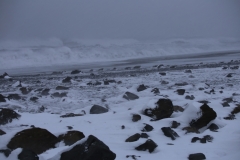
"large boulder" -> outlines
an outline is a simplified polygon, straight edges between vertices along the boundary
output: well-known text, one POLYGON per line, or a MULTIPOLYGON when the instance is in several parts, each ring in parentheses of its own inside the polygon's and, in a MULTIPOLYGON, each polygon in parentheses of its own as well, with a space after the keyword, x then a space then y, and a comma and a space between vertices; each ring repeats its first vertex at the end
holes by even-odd
POLYGON ((90 110, 90 114, 100 114, 108 112, 108 109, 105 108, 101 106, 97 105, 93 105, 91 109, 90 110))
POLYGON ((126 139, 125 142, 134 142, 138 140, 140 140, 138 139, 142 136, 138 133, 135 134, 126 139))
POLYGON ((13 137, 7 145, 8 148, 13 150, 17 148, 21 148, 31 150, 37 154, 40 154, 51 148, 55 148, 55 144, 59 142, 59 139, 54 135, 47 130, 46 129, 38 128, 31 128, 19 132, 13 137))
POLYGON ((144 110, 144 115, 148 116, 153 118, 153 120, 160 120, 165 118, 169 118, 172 114, 174 110, 174 107, 171 100, 169 99, 159 99, 156 104, 157 105, 156 107, 152 109, 153 108, 148 108, 144 110))
POLYGON ((128 100, 134 100, 140 98, 138 96, 130 92, 125 92, 125 95, 124 93, 123 98, 127 99, 128 100))
POLYGON ((190 124, 190 126, 194 128, 199 129, 203 127, 208 125, 208 123, 215 119, 217 117, 217 113, 211 108, 206 104, 204 104, 200 107, 202 114, 202 115, 199 119, 195 120, 193 120, 190 124))
POLYGON ((59 140, 64 142, 65 144, 70 146, 71 145, 80 140, 84 138, 85 136, 82 132, 78 131, 69 131, 65 134, 62 134, 58 136, 58 138, 59 140))
POLYGON ((137 89, 138 92, 148 89, 147 88, 144 84, 140 85, 139 85, 137 89))
POLYGON ((5 100, 6 97, 1 94, 0 95, 0 102, 6 102, 6 98, 5 100))
POLYGON ((18 155, 18 160, 39 160, 39 158, 36 153, 31 150, 25 149, 21 150, 23 151, 18 155))
POLYGON ((162 127, 161 130, 163 131, 164 135, 172 139, 173 140, 174 140, 179 137, 179 135, 169 127, 162 127))
POLYGON ((4 108, 0 108, 0 125, 4 125, 8 123, 12 122, 13 119, 17 119, 22 116, 20 115, 14 111, 10 109, 4 108))
POLYGON ((101 141, 99 139, 92 135, 90 135, 87 140, 83 143, 75 146, 70 150, 62 153, 61 156, 60 160, 100 160, 113 160, 116 158, 116 154, 111 151, 108 146, 101 141))
POLYGON ((151 154, 153 152, 158 145, 153 141, 150 139, 149 139, 144 143, 135 148, 136 150, 141 151, 145 151, 148 150, 151 154))

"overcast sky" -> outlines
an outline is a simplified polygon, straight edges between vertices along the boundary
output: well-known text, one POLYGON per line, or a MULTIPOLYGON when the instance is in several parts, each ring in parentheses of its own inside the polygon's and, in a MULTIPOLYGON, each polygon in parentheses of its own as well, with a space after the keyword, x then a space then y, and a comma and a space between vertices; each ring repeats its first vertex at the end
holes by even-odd
POLYGON ((240 0, 0 0, 0 39, 17 39, 34 38, 49 38, 53 37, 62 38, 86 38, 90 39, 113 38, 131 38, 135 39, 168 38, 193 38, 198 37, 205 38, 228 37, 240 37, 240 0))

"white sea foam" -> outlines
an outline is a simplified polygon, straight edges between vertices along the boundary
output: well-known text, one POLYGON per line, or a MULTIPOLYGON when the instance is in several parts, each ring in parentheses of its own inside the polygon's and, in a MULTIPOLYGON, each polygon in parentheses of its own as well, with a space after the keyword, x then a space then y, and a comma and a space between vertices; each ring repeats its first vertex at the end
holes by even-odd
POLYGON ((100 61, 110 61, 128 59, 133 58, 152 57, 156 56, 177 55, 203 53, 217 51, 221 51, 240 50, 240 39, 233 38, 215 39, 174 39, 154 41, 148 41, 130 40, 132 39, 124 40, 62 40, 54 38, 47 40, 36 40, 16 42, 10 41, 5 41, 0 43, 0 63, 1 69, 9 69, 30 67, 32 66, 36 67, 49 66, 83 64, 81 63, 100 61))

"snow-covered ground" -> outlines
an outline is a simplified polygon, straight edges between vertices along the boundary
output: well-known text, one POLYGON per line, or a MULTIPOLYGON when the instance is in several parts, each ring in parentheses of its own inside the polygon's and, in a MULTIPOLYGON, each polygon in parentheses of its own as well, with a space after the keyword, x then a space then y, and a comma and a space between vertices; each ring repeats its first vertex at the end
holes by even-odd
MULTIPOLYGON (((240 130, 239 126, 240 118, 240 113, 235 115, 235 120, 228 120, 224 119, 240 102, 240 69, 231 69, 232 66, 239 66, 240 61, 240 57, 229 57, 232 61, 221 59, 222 63, 211 63, 204 59, 190 65, 178 64, 174 61, 169 60, 169 65, 165 65, 160 68, 149 66, 138 68, 138 67, 126 69, 122 66, 128 67, 132 63, 126 63, 118 67, 115 62, 115 69, 109 67, 101 69, 85 70, 78 74, 73 75, 68 71, 52 74, 43 74, 23 76, 24 75, 12 76, 13 80, 0 79, 0 94, 6 96, 12 93, 16 93, 21 96, 21 100, 8 100, 4 103, 0 103, 0 107, 12 108, 20 114, 21 118, 5 125, 0 125, 0 128, 8 134, 0 136, 0 149, 5 148, 10 139, 18 132, 24 129, 30 128, 31 125, 46 129, 55 135, 67 132, 68 130, 67 126, 72 126, 73 130, 77 130, 83 132, 85 136, 94 135, 106 144, 117 155, 116 160, 132 159, 125 156, 130 155, 136 155, 137 160, 158 159, 177 160, 183 160, 187 159, 189 154, 196 153, 203 153, 208 160, 216 159, 221 160, 239 160, 240 156, 239 150, 240 146, 240 130), (213 132, 206 128, 211 124, 201 129, 199 134, 193 133, 186 134, 182 129, 188 126, 191 120, 199 117, 200 106, 202 105, 199 101, 209 101, 208 105, 217 113, 217 118, 211 121, 219 127, 218 132, 213 132), (184 107, 184 112, 175 112, 168 118, 156 121, 150 121, 151 118, 142 114, 145 107, 153 107, 159 98, 167 98, 173 101, 173 105, 184 107), (135 148, 147 140, 142 138, 135 142, 124 142, 128 137, 136 133, 141 133, 145 123, 149 124, 154 127, 153 131, 147 133, 150 137, 158 146, 152 153, 145 151, 136 151, 135 148), (171 126, 172 121, 176 121, 182 124, 178 128, 173 129, 180 137, 173 141, 164 135, 160 128, 171 126), (99 114, 89 114, 90 108, 96 104, 110 109, 107 113, 99 114), (208 135, 214 137, 213 141, 203 144, 199 142, 191 143, 192 137, 202 137, 208 135), (129 101, 123 98, 124 93, 128 91, 137 95, 139 99, 129 101), (24 87, 33 89, 27 95, 23 95, 17 86, 20 80, 24 87), (69 113, 82 114, 85 110, 85 115, 78 117, 62 118, 59 116, 69 113), (56 92, 67 92, 67 97, 58 98, 51 95, 56 92), (222 103, 224 98, 233 98, 228 107, 223 107, 222 103), (132 114, 140 114, 142 119, 134 123, 132 120, 132 114), (145 91, 138 92, 137 87, 142 84, 149 86, 145 91), (62 83, 62 80, 68 76, 72 78, 71 83, 62 83), (177 95, 176 89, 185 89, 185 95, 177 95), (55 90, 57 86, 63 86, 70 88, 64 91, 55 90), (42 89, 50 89, 49 95, 41 95, 42 89), (161 91, 158 95, 151 92, 153 88, 157 88, 161 91), (103 83, 105 79, 117 81, 106 85, 103 83), (196 99, 190 100, 185 98, 186 95, 193 95, 196 99), (101 82, 101 85, 88 85, 89 82, 93 83, 101 82), (36 103, 30 100, 31 97, 38 97, 36 103), (44 111, 38 112, 42 105, 46 108, 44 111), (175 83, 182 83, 187 82, 183 87, 175 83), (192 73, 186 73, 185 69, 191 69, 192 73), (159 74, 159 72, 166 72, 165 76, 159 74), (230 72, 233 77, 226 77, 230 72), (228 69, 221 69, 224 65, 228 69), (125 128, 121 129, 124 124, 125 128), (170 143, 174 145, 167 145, 170 143)), ((40 160, 57 160, 61 152, 65 151, 69 147, 64 145, 64 143, 58 143, 54 149, 51 149, 39 155, 40 160)), ((16 159, 17 154, 21 151, 15 150, 8 159, 2 154, 0 154, 0 160, 16 159)), ((184 58, 182 62, 189 63, 191 60, 184 58)), ((142 62, 135 61, 136 66, 142 62)), ((20 66, 23 59, 20 59, 20 66)), ((182 41, 181 45, 186 45, 182 41)))

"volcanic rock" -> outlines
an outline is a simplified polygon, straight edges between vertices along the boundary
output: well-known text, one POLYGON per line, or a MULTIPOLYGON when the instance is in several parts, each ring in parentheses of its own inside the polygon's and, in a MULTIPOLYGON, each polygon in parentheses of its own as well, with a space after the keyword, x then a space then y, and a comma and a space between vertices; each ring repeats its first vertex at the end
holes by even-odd
POLYGON ((92 135, 90 135, 87 140, 83 143, 75 146, 70 150, 62 153, 61 156, 60 160, 100 160, 113 160, 116 158, 116 154, 111 151, 108 146, 101 141, 97 138, 92 135))
POLYGON ((22 116, 20 115, 14 111, 10 109, 4 108, 0 108, 0 125, 4 125, 8 123, 12 122, 13 119, 17 119, 22 116))
POLYGON ((51 148, 55 148, 55 144, 60 141, 58 139, 58 138, 48 131, 48 130, 40 128, 31 128, 19 132, 13 137, 7 145, 8 148, 13 150, 17 148, 22 148, 31 150, 37 154, 40 154, 51 148))
POLYGON ((137 89, 138 92, 148 89, 147 88, 144 84, 141 85, 139 85, 139 87, 137 89))
POLYGON ((188 158, 190 160, 205 160, 206 158, 204 154, 202 153, 197 153, 193 154, 190 154, 188 158))
POLYGON ((71 145, 80 140, 84 138, 85 136, 82 132, 76 131, 69 131, 65 134, 62 134, 58 136, 59 141, 64 141, 65 144, 70 146, 71 145))
POLYGON ((124 93, 123 98, 127 99, 128 100, 134 100, 140 98, 138 96, 130 92, 125 92, 125 95, 124 93))
POLYGON ((148 150, 150 154, 151 153, 152 153, 158 145, 153 141, 150 139, 149 139, 143 144, 142 144, 135 148, 136 150, 140 151, 144 151, 148 150))
POLYGON ((18 160, 39 160, 39 158, 37 154, 31 150, 27 149, 23 149, 22 151, 18 156, 18 160))
POLYGON ((178 89, 175 91, 179 94, 177 95, 184 95, 185 91, 185 89, 178 89))
POLYGON ((140 134, 138 133, 135 134, 126 139, 125 142, 134 142, 138 140, 139 140, 140 136, 140 134))
POLYGON ((159 120, 165 118, 169 118, 172 114, 174 110, 174 108, 171 100, 169 99, 159 99, 157 103, 156 102, 157 106, 156 107, 152 109, 153 108, 145 109, 144 111, 144 115, 146 115, 153 118, 153 120, 159 120))
POLYGON ((179 138, 179 135, 169 127, 162 127, 161 129, 163 132, 165 136, 169 137, 173 140, 175 140, 178 136, 179 138))
POLYGON ((145 124, 145 126, 142 130, 142 132, 149 132, 153 130, 154 129, 151 125, 147 124, 145 124))
POLYGON ((105 108, 101 106, 97 105, 93 105, 91 109, 90 110, 90 114, 100 114, 108 112, 108 109, 105 108))
POLYGON ((71 79, 73 79, 71 77, 67 77, 61 81, 63 82, 61 83, 71 83, 71 79))
POLYGON ((132 119, 133 122, 137 122, 137 121, 141 120, 141 115, 137 114, 133 114, 132 119))

